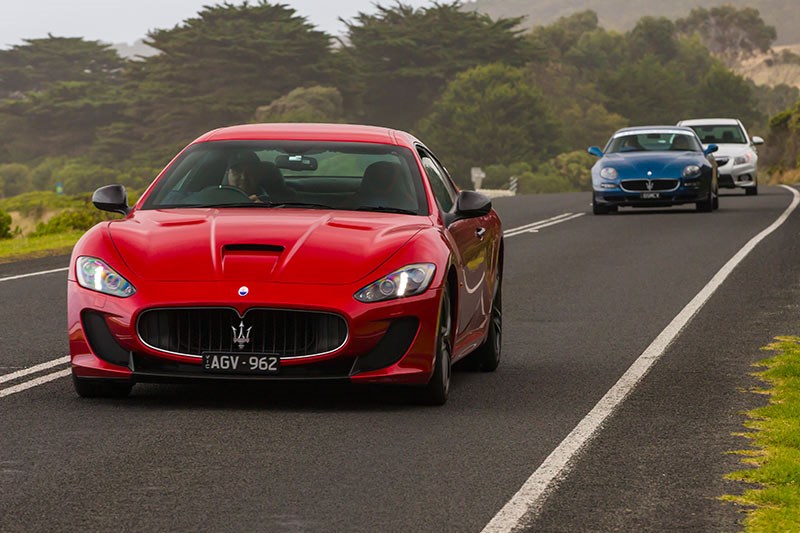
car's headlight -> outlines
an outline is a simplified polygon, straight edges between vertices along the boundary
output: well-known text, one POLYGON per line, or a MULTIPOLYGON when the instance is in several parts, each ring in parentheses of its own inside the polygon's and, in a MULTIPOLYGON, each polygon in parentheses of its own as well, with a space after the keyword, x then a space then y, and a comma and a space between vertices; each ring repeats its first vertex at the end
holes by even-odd
POLYGON ((132 284, 101 260, 93 257, 82 256, 77 259, 76 274, 78 282, 82 287, 109 295, 126 298, 134 294, 136 291, 132 284))
POLYGON ((370 303, 416 295, 426 291, 435 273, 435 265, 430 263, 408 265, 374 282, 358 291, 354 296, 359 302, 370 303))
POLYGON ((683 178, 695 178, 701 176, 701 170, 700 166, 696 165, 689 165, 684 168, 683 173, 683 178))
POLYGON ((749 163, 752 159, 752 154, 748 153, 744 153, 744 154, 734 157, 734 165, 741 165, 749 163))
POLYGON ((604 179, 611 180, 617 179, 618 173, 615 168, 611 167, 605 167, 600 170, 600 177, 604 179))

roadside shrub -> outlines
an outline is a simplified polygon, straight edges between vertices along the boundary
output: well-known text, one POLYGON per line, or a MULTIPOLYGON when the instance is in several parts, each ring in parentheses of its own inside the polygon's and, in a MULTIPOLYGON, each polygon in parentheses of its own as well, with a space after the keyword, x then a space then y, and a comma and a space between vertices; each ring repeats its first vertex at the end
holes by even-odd
POLYGON ((0 239, 9 239, 13 237, 11 229, 11 225, 12 221, 11 216, 4 211, 0 210, 0 239))
POLYGON ((104 220, 110 219, 106 214, 98 210, 90 208, 84 209, 74 209, 63 212, 55 216, 45 223, 39 223, 34 232, 30 235, 35 236, 49 235, 78 230, 85 231, 104 220))

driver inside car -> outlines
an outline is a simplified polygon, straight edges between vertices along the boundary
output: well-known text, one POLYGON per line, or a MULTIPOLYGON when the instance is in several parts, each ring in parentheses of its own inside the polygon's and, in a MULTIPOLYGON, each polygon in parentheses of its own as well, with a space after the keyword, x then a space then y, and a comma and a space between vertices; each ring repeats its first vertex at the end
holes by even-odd
POLYGON ((266 197, 266 193, 260 185, 260 169, 258 163, 248 162, 240 162, 231 166, 226 173, 226 179, 228 184, 242 190, 254 203, 263 203, 266 197))

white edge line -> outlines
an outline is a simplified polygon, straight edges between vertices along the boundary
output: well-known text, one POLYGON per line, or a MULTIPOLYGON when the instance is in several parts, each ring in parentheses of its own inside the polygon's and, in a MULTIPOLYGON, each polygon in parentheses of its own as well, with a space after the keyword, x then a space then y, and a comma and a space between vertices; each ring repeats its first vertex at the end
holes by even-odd
POLYGON ((664 353, 669 346, 733 271, 759 243, 781 226, 788 218, 800 203, 800 192, 790 186, 781 185, 793 193, 793 199, 789 206, 777 220, 750 240, 720 269, 708 283, 680 312, 646 349, 617 382, 544 461, 517 492, 483 529, 482 533, 512 532, 525 526, 525 517, 534 518, 557 483, 568 472, 572 462, 580 451, 594 436, 609 417, 627 397, 664 353))
POLYGON ((0 398, 8 396, 28 389, 65 377, 71 373, 71 369, 68 368, 49 374, 34 379, 14 386, 3 389, 0 389, 0 398))
POLYGON ((70 269, 68 267, 61 268, 24 274, 0 278, 0 282, 8 281, 37 276, 66 271, 70 269))
MULTIPOLYGON (((554 217, 509 229, 504 231, 504 237, 514 236, 514 235, 542 227, 542 226, 556 224, 562 221, 565 221, 572 218, 576 218, 576 215, 572 213, 565 213, 554 217)), ((578 215, 583 215, 583 213, 578 215)))
POLYGON ((534 232, 544 228, 572 220, 581 217, 585 215, 585 213, 577 213, 570 216, 549 222, 540 224, 532 227, 527 227, 521 230, 517 229, 508 230, 504 235, 504 237, 511 237, 523 234, 525 233, 534 232))
POLYGON ((66 356, 43 363, 5 375, 0 375, 0 383, 2 383, 13 380, 54 367, 59 365, 68 363, 70 360, 70 356, 66 356))

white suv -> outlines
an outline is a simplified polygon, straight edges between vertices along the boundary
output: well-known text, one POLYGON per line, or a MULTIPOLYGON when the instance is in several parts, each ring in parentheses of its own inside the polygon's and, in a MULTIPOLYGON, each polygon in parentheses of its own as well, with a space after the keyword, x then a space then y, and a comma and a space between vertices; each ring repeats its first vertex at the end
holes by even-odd
POLYGON ((758 158, 756 146, 764 143, 763 139, 757 136, 750 138, 746 130, 740 121, 736 119, 694 119, 679 122, 678 126, 689 127, 695 131, 706 149, 711 144, 715 144, 720 148, 714 155, 717 162, 719 187, 724 188, 733 188, 740 187, 745 189, 747 195, 758 195, 757 164, 758 158))

